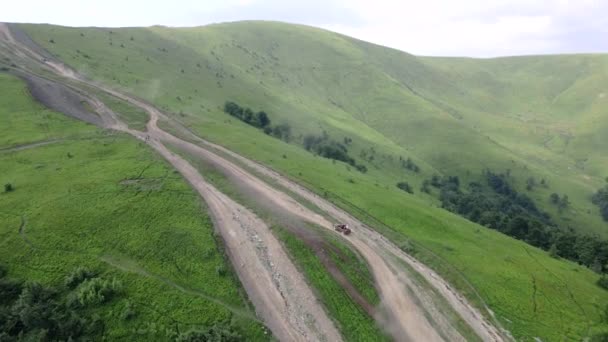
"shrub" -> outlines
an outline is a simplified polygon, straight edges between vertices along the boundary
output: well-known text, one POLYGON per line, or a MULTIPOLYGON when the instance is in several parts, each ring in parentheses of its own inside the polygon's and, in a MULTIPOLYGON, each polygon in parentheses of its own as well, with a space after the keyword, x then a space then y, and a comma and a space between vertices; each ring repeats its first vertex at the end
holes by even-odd
POLYGON ((413 194, 413 190, 409 183, 405 182, 400 182, 395 185, 398 187, 398 188, 411 194, 413 194))
POLYGON ((291 127, 287 124, 286 123, 275 126, 272 131, 272 135, 275 137, 285 141, 288 142, 291 140, 291 127))
POLYGON ((367 168, 366 166, 361 164, 357 164, 356 166, 355 164, 355 167, 358 171, 362 173, 366 173, 367 172, 367 168))
POLYGON ((430 181, 428 180, 424 180, 421 187, 420 191, 424 193, 430 194, 431 192, 430 185, 430 181))
POLYGON ((220 265, 216 267, 216 272, 218 275, 223 277, 224 276, 227 274, 227 271, 225 267, 226 266, 220 265))
POLYGON ((138 314, 135 310, 134 306, 130 301, 126 301, 125 305, 120 315, 122 320, 129 320, 133 318, 138 314))
POLYGON ((605 273, 599 280, 598 278, 597 285, 603 288, 608 290, 608 277, 605 273))
POLYGON ((83 267, 79 267, 76 269, 64 279, 64 285, 71 289, 75 288, 79 285, 84 281, 91 278, 95 277, 95 273, 83 267))
POLYGON ((88 279, 79 285, 76 291, 75 298, 76 302, 82 307, 87 307, 92 305, 96 305, 104 303, 108 301, 116 294, 122 290, 122 284, 116 279, 109 280, 100 278, 91 278, 93 279, 88 279))
POLYGON ((4 191, 6 192, 10 192, 14 191, 14 188, 12 184, 10 183, 8 183, 4 185, 4 191))

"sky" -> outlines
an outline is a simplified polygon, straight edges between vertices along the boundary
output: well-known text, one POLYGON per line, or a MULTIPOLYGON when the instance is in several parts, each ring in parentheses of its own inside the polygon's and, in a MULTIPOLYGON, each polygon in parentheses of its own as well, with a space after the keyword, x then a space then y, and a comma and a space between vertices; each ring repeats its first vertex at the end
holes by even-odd
POLYGON ((87 0, 21 0, 5 2, 0 9, 0 22, 49 23, 70 26, 196 26, 238 20, 272 20, 303 24, 324 28, 378 44, 388 46, 419 55, 486 57, 539 54, 608 52, 608 0, 372 0, 317 0, 299 1, 277 0, 87 0))

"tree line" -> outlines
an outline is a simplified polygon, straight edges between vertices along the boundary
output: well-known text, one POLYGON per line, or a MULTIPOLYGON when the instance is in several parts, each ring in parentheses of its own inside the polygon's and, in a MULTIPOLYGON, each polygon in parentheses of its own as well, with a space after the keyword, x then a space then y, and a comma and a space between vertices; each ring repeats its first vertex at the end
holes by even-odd
MULTIPOLYGON (((440 177, 435 176, 425 184, 440 189, 439 197, 443 208, 489 228, 497 230, 505 234, 550 252, 552 256, 565 258, 586 266, 599 273, 608 271, 608 241, 578 232, 571 228, 561 229, 555 224, 549 214, 539 209, 530 197, 515 190, 507 174, 494 172, 487 170, 483 173, 484 183, 471 182, 466 191, 461 188, 460 181, 457 176, 440 177)), ((563 205, 563 198, 552 196, 552 200, 563 205)))
POLYGON ((251 109, 247 107, 242 107, 236 103, 231 101, 226 101, 224 107, 224 112, 254 127, 261 129, 267 134, 288 142, 291 140, 291 127, 285 123, 277 125, 273 127, 270 119, 268 115, 265 111, 261 111, 255 112, 251 109))
POLYGON ((357 164, 356 160, 348 154, 348 148, 342 143, 330 138, 326 131, 325 131, 320 135, 307 134, 303 139, 303 145, 306 150, 325 158, 341 161, 346 163, 354 167, 359 171, 364 173, 367 172, 367 167, 361 164, 357 164))

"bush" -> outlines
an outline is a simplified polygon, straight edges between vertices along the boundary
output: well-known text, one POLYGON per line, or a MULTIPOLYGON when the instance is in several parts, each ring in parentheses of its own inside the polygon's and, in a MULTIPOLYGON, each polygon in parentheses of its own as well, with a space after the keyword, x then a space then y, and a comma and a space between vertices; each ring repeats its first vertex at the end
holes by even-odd
POLYGON ((15 191, 14 190, 14 188, 12 184, 10 183, 8 183, 4 185, 4 191, 8 193, 9 192, 15 191))
POLYGON ((227 272, 226 268, 222 265, 216 267, 216 272, 218 275, 223 277, 224 276, 228 273, 227 272))
POLYGON ((86 310, 67 304, 66 299, 72 297, 72 293, 68 292, 66 287, 61 286, 54 288, 49 288, 37 283, 27 283, 23 286, 20 281, 4 278, 0 278, 0 341, 42 341, 101 340, 104 329, 104 324, 98 316, 86 310))
POLYGON ((108 301, 116 294, 122 290, 122 284, 116 279, 109 280, 100 278, 91 278, 93 279, 88 279, 78 286, 73 303, 77 303, 82 307, 87 307, 92 305, 96 305, 104 303, 108 301))
POLYGON ((134 306, 130 301, 126 301, 125 305, 120 315, 122 320, 129 320, 133 318, 138 314, 135 310, 134 306))
POLYGON ((594 194, 592 198, 592 202, 598 206, 600 210, 601 215, 605 221, 608 221, 608 186, 603 187, 605 188, 599 190, 594 194))
POLYGON ((355 164, 355 167, 358 171, 362 173, 366 173, 367 172, 367 168, 366 166, 361 164, 357 164, 356 166, 355 164))
POLYGON ((71 289, 75 288, 79 285, 84 281, 91 278, 95 277, 95 273, 83 267, 79 267, 76 269, 64 279, 64 285, 71 289))
POLYGON ((275 137, 284 141, 289 142, 291 139, 291 128, 288 124, 284 123, 276 126, 272 129, 272 133, 271 134, 275 137))
POLYGON ((405 182, 400 182, 395 185, 398 187, 398 188, 411 194, 413 194, 413 190, 409 183, 405 182))
POLYGON ((598 278, 597 285, 604 289, 607 289, 608 291, 608 277, 605 273, 599 280, 598 278))

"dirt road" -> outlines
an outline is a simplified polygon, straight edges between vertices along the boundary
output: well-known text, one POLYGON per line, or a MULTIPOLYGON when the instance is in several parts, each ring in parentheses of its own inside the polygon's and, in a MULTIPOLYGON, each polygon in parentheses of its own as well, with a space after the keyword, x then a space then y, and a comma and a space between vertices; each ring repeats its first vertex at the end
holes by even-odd
MULTIPOLYGON (((257 313, 278 339, 284 341, 341 341, 341 337, 333 322, 326 314, 303 277, 297 270, 278 241, 272 234, 265 223, 248 210, 232 200, 207 183, 197 170, 182 158, 169 151, 161 142, 157 132, 141 132, 129 129, 104 103, 90 95, 84 98, 101 117, 100 126, 128 133, 147 143, 168 161, 185 178, 207 203, 216 228, 224 241, 232 263, 257 313)), ((49 63, 48 60, 40 66, 69 79, 85 82, 81 77, 58 62, 49 63)), ((15 56, 28 58, 28 62, 43 61, 43 57, 31 49, 14 43, 14 38, 6 41, 19 51, 15 56)), ((0 30, 5 38, 11 32, 1 23, 0 30)), ((155 126, 156 112, 151 112, 151 124, 155 126)), ((111 91, 107 93, 123 98, 119 93, 111 91)))
MULTIPOLYGON (((198 144, 190 143, 160 129, 156 123, 164 115, 154 107, 141 100, 87 80, 59 62, 46 60, 41 66, 66 78, 85 83, 126 101, 147 111, 150 116, 146 132, 131 131, 101 102, 91 96, 90 102, 103 119, 104 126, 129 133, 146 142, 174 166, 205 199, 215 220, 216 226, 225 241, 233 264, 258 313, 280 340, 321 340, 338 341, 340 337, 302 278, 264 222, 206 182, 198 171, 185 160, 169 151, 163 143, 169 143, 187 151, 192 155, 213 163, 221 168, 223 172, 238 178, 265 200, 305 221, 314 223, 333 231, 331 221, 312 211, 285 193, 273 187, 213 150, 218 150, 230 155, 241 163, 274 180, 279 184, 317 206, 336 222, 345 222, 353 227, 354 234, 342 237, 348 240, 366 260, 373 274, 382 299, 384 313, 377 318, 397 340, 430 341, 448 340, 453 341, 464 340, 454 325, 432 297, 432 293, 415 282, 405 264, 418 273, 440 294, 481 339, 488 341, 503 341, 503 333, 487 321, 480 313, 433 271, 404 252, 381 235, 319 196, 274 171, 223 148, 194 136, 198 144)), ((19 51, 15 55, 26 56, 34 61, 44 61, 41 55, 16 41, 7 28, 0 24, 0 32, 11 47, 19 51)))

